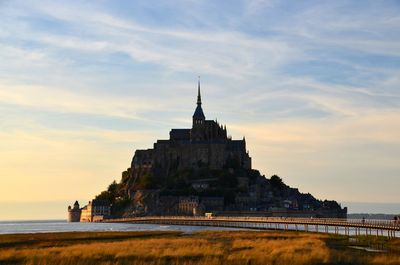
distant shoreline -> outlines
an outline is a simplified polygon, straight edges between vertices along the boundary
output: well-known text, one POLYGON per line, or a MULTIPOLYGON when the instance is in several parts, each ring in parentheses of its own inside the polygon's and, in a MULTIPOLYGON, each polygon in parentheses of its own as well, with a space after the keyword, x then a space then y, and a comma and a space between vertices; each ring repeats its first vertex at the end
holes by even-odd
POLYGON ((17 223, 20 222, 52 222, 67 222, 67 219, 15 219, 17 220, 9 219, 3 219, 5 220, 0 220, 0 223, 13 222, 17 223))

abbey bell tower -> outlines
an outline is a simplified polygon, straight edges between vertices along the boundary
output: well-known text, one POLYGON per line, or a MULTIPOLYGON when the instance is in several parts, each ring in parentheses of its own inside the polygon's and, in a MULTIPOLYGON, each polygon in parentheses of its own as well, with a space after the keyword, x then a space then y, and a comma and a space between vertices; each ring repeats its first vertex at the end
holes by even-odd
POLYGON ((247 152, 245 140, 232 140, 232 138, 227 136, 226 126, 221 125, 217 120, 206 120, 202 107, 200 80, 199 78, 197 92, 197 105, 192 117, 192 124, 191 128, 175 128, 171 129, 168 140, 157 140, 153 149, 140 150, 136 150, 135 155, 132 160, 131 168, 133 169, 132 174, 137 176, 145 174, 153 174, 161 179, 181 170, 191 169, 204 166, 213 169, 221 169, 226 165, 227 161, 235 161, 234 163, 246 169, 251 169, 251 159, 247 152))
POLYGON ((199 141, 204 140, 205 135, 205 116, 203 112, 202 107, 200 88, 200 80, 199 78, 198 85, 198 86, 197 106, 193 115, 193 120, 191 134, 191 140, 194 141, 199 141))

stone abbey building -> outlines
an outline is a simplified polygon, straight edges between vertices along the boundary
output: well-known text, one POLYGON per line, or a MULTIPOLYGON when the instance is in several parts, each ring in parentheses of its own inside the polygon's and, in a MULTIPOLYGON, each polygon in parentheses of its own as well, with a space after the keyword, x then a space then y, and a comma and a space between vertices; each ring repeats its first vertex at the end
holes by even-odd
POLYGON ((234 140, 228 136, 226 127, 213 120, 206 120, 202 107, 199 81, 198 86, 197 105, 193 114, 191 128, 172 129, 169 134, 169 139, 156 141, 151 149, 135 151, 130 167, 122 173, 121 182, 113 182, 106 190, 97 195, 93 202, 80 209, 78 204, 68 208, 69 221, 93 221, 103 218, 127 217, 149 215, 203 215, 210 212, 220 215, 239 215, 325 217, 346 217, 347 210, 334 201, 318 200, 308 193, 302 194, 298 189, 287 186, 279 177, 275 175, 268 179, 257 170, 252 168, 252 161, 246 148, 246 139, 234 140))
POLYGON ((169 134, 170 136, 168 140, 157 140, 152 149, 142 150, 136 150, 131 166, 133 178, 136 179, 147 172, 152 174, 157 178, 163 178, 170 174, 169 170, 179 171, 196 168, 204 166, 212 170, 218 170, 223 168, 228 161, 234 161, 239 164, 241 168, 251 169, 251 158, 246 148, 246 142, 244 138, 241 140, 233 140, 227 136, 227 132, 226 127, 213 120, 206 120, 202 107, 200 88, 200 81, 198 87, 197 105, 192 118, 192 128, 182 129, 172 129, 169 134))

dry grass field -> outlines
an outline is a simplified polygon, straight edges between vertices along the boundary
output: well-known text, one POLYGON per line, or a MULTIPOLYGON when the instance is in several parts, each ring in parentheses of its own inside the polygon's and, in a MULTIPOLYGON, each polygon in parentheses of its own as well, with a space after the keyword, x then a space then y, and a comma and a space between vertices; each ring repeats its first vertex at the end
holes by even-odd
POLYGON ((199 264, 209 265, 220 264, 294 264, 400 264, 400 239, 391 240, 368 238, 360 238, 355 242, 349 242, 348 237, 313 233, 291 232, 228 231, 210 231, 191 234, 186 234, 178 232, 96 232, 74 233, 56 233, 13 235, 0 235, 0 265, 8 264, 53 265, 124 264, 180 264, 184 265, 199 264), (364 250, 349 248, 349 246, 367 246, 371 244, 382 247, 386 252, 382 253, 368 252, 364 250))

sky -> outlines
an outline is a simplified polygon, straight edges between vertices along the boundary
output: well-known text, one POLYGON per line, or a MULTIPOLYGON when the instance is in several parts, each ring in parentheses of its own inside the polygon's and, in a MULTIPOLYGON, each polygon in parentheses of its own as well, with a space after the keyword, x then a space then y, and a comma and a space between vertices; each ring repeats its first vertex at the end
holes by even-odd
POLYGON ((122 171, 129 167, 135 149, 151 148, 156 139, 168 139, 170 128, 190 128, 196 101, 197 78, 201 76, 203 108, 207 119, 216 119, 224 125, 235 140, 245 136, 254 167, 268 177, 276 173, 289 185, 320 199, 333 199, 349 207, 349 212, 365 211, 365 203, 371 203, 370 212, 400 212, 400 1, 285 1, 263 0, 225 1, 176 0, 142 1, 20 1, 0 0, 0 209, 0 219, 66 218, 66 207, 77 199, 83 204, 107 187, 114 179, 119 181, 122 171))

